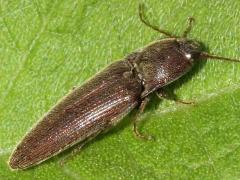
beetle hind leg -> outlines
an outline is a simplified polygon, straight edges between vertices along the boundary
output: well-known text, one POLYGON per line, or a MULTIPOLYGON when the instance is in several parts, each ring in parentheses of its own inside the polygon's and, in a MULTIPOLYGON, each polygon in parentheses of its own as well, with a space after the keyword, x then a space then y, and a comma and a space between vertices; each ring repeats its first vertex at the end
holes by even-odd
POLYGON ((139 109, 139 113, 138 111, 134 118, 133 125, 133 131, 136 137, 144 140, 152 140, 154 139, 153 136, 149 135, 142 134, 139 130, 138 128, 138 124, 140 121, 140 115, 145 111, 143 110, 147 107, 146 106, 150 100, 150 99, 151 98, 147 97, 141 102, 139 109))
POLYGON ((74 148, 71 153, 61 159, 60 160, 59 162, 60 166, 63 166, 67 161, 72 159, 77 153, 81 152, 81 151, 84 146, 98 135, 102 132, 98 132, 94 134, 89 137, 85 140, 76 145, 74 145, 78 147, 74 147, 74 148))

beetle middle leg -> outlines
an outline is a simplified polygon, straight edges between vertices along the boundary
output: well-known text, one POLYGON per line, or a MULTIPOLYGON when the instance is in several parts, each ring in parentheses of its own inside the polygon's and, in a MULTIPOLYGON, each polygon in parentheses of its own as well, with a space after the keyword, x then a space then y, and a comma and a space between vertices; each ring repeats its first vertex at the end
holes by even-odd
POLYGON ((137 137, 144 140, 153 140, 153 137, 149 135, 141 134, 143 133, 139 132, 138 127, 138 123, 140 122, 139 118, 140 120, 140 116, 144 111, 147 105, 150 100, 150 98, 149 97, 145 97, 143 101, 141 103, 139 109, 139 113, 138 111, 134 118, 133 125, 133 131, 136 137, 137 137))
POLYGON ((176 95, 175 94, 171 94, 167 92, 167 91, 163 89, 159 89, 156 93, 157 96, 161 99, 165 99, 174 101, 178 103, 184 104, 188 104, 193 105, 195 104, 194 101, 187 101, 178 99, 176 95))
POLYGON ((73 158, 77 153, 81 152, 81 151, 84 146, 98 135, 102 132, 100 131, 98 132, 97 132, 92 135, 83 141, 76 145, 78 147, 76 147, 72 150, 71 154, 66 155, 68 156, 63 157, 63 159, 60 159, 59 163, 62 167, 66 162, 67 161, 73 158))

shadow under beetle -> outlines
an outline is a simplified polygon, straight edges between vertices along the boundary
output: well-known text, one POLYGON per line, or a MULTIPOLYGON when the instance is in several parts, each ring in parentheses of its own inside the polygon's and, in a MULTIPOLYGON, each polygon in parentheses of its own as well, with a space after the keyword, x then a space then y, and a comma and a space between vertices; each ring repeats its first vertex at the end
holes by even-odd
MULTIPOLYGON (((169 99, 169 95, 162 88, 176 80, 188 72, 198 60, 209 58, 229 61, 240 62, 239 60, 211 55, 204 51, 199 42, 186 38, 192 27, 193 18, 189 18, 189 22, 188 26, 181 37, 175 36, 168 32, 149 23, 144 14, 143 4, 139 4, 139 15, 142 22, 153 29, 167 36, 168 38, 156 41, 145 47, 127 56, 123 59, 113 63, 79 88, 76 88, 65 97, 51 109, 23 139, 14 151, 10 158, 9 164, 12 169, 24 169, 38 164, 72 146, 80 142, 80 148, 87 142, 115 125, 134 108, 139 107, 139 112, 134 119, 134 131, 137 137, 148 138, 140 133, 137 127, 139 116, 144 110, 149 100, 149 94, 156 93, 161 98, 169 99)), ((189 102, 179 101, 185 104, 189 102)))

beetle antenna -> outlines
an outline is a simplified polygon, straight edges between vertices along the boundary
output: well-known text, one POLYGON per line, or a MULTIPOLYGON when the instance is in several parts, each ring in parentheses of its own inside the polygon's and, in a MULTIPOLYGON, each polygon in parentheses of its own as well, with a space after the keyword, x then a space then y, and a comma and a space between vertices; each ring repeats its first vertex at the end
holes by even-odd
POLYGON ((158 26, 153 25, 150 23, 149 22, 146 17, 144 11, 144 5, 145 4, 141 3, 139 5, 139 16, 141 21, 146 25, 154 30, 159 32, 160 33, 172 38, 176 38, 177 37, 168 32, 164 30, 157 27, 158 26))
POLYGON ((240 63, 240 60, 238 59, 228 58, 215 55, 212 55, 205 52, 202 52, 200 55, 201 58, 205 58, 216 59, 226 61, 236 62, 240 63))

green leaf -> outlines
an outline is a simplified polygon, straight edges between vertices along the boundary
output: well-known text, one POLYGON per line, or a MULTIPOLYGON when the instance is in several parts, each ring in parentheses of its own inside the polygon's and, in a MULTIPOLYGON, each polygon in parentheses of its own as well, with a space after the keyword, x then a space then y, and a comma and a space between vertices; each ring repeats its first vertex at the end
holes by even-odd
MULTIPOLYGON (((131 122, 132 115, 125 118, 121 124, 108 133, 99 137, 83 148, 80 154, 77 154, 63 166, 59 166, 60 159, 70 155, 69 151, 51 159, 34 168, 23 171, 10 171, 7 162, 12 150, 34 123, 74 86, 79 86, 108 64, 155 40, 164 37, 140 23, 138 15, 138 2, 126 0, 88 0, 52 1, 48 0, 20 1, 0 1, 0 140, 0 179, 240 179, 240 64, 216 61, 209 61, 198 66, 190 73, 169 88, 175 91, 179 98, 194 100, 198 105, 182 105, 165 101, 159 102, 156 97, 142 117, 144 121, 141 132, 153 134, 157 140, 153 142, 144 142, 133 137, 131 122)), ((229 57, 240 57, 240 38, 239 34, 240 24, 240 1, 233 0, 225 1, 212 1, 178 0, 168 1, 149 0, 145 2, 149 21, 179 35, 183 32, 187 24, 186 20, 189 15, 195 17, 196 23, 189 37, 199 40, 207 45, 212 53, 229 57)))

